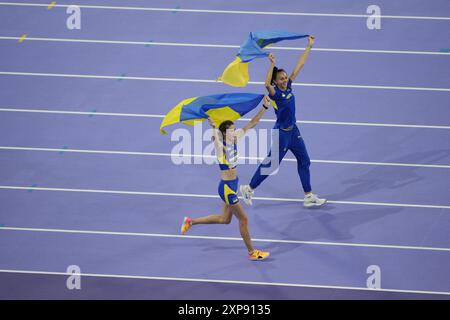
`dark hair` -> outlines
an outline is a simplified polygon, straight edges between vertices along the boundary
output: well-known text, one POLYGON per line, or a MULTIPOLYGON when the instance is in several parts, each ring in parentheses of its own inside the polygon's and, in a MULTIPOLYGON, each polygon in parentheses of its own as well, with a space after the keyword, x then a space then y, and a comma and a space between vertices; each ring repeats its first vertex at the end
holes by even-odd
MULTIPOLYGON (((226 138, 226 131, 234 124, 233 121, 229 120, 224 120, 219 126, 219 128, 218 128, 222 135, 222 151, 225 156, 226 154, 226 143, 227 145, 226 138)), ((235 142, 236 144, 236 139, 235 142)))
POLYGON ((274 85, 276 78, 278 73, 283 72, 287 72, 283 69, 279 69, 275 66, 274 65, 273 70, 271 82, 272 85, 274 85))
POLYGON ((222 135, 223 139, 223 141, 226 141, 226 133, 227 129, 229 129, 234 123, 230 120, 224 120, 219 126, 219 128, 218 128, 222 135))

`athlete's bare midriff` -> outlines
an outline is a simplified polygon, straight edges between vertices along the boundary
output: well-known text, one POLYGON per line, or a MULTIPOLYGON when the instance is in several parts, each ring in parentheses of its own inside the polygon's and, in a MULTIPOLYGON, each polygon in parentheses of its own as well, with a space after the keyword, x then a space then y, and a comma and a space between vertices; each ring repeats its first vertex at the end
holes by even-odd
POLYGON ((235 168, 230 169, 221 171, 221 179, 226 181, 235 180, 237 177, 237 169, 235 168))

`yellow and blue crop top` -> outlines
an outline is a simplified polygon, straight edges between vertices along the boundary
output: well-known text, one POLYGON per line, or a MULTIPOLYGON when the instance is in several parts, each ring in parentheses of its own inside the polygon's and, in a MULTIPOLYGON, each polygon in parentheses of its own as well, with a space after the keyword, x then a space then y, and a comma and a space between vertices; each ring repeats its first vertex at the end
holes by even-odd
POLYGON ((235 140, 231 145, 226 145, 224 141, 222 143, 224 147, 224 153, 223 151, 221 157, 217 157, 219 164, 220 170, 224 170, 233 169, 237 167, 238 158, 237 145, 235 140))

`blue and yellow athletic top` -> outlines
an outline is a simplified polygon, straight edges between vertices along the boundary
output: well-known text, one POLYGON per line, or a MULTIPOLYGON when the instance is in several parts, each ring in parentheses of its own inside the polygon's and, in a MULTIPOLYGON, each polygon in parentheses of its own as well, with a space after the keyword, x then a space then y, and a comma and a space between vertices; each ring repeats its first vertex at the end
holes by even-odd
POLYGON ((222 141, 222 143, 224 147, 224 151, 220 157, 218 154, 217 160, 218 158, 220 170, 225 171, 223 170, 233 169, 237 167, 238 158, 237 145, 236 141, 235 141, 230 145, 226 145, 226 141, 222 141))
POLYGON ((292 126, 296 124, 295 109, 295 98, 292 92, 292 87, 291 89, 292 82, 290 78, 287 85, 287 89, 284 91, 275 86, 275 93, 273 96, 269 95, 277 117, 277 120, 275 124, 274 129, 287 129, 292 128, 292 126))

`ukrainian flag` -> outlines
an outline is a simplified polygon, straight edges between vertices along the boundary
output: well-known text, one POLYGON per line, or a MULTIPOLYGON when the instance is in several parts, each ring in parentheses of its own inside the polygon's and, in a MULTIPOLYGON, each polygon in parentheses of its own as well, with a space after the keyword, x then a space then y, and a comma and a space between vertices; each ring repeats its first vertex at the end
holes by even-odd
POLYGON ((199 97, 195 97, 183 100, 167 113, 160 126, 160 133, 166 134, 163 128, 169 125, 180 122, 188 125, 192 125, 197 121, 203 121, 210 117, 218 127, 224 120, 229 120, 233 121, 238 119, 258 106, 264 95, 251 93, 230 93, 228 94, 219 94, 199 97))
POLYGON ((258 31, 256 32, 250 32, 249 36, 246 42, 241 45, 238 53, 234 61, 229 64, 225 69, 222 76, 218 79, 229 85, 237 87, 245 87, 249 80, 248 67, 248 63, 254 59, 268 56, 270 54, 262 49, 271 44, 284 40, 290 40, 308 37, 308 35, 282 31, 258 31))

